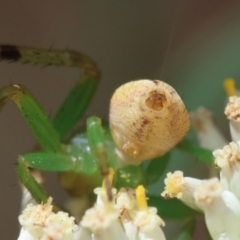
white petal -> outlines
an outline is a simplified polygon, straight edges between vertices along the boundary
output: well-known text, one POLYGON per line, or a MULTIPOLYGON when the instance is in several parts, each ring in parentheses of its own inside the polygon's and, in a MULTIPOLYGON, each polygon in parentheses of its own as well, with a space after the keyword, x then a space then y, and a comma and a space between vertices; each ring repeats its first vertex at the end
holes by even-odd
POLYGON ((115 239, 118 240, 127 240, 124 230, 120 224, 117 211, 114 211, 114 209, 108 209, 104 207, 99 205, 96 205, 92 208, 87 210, 80 224, 83 228, 87 228, 88 229, 93 233, 94 239, 95 240, 115 239))
POLYGON ((224 189, 232 191, 240 200, 240 190, 239 186, 240 178, 240 143, 230 142, 229 144, 225 146, 221 149, 218 149, 213 152, 213 154, 215 157, 215 165, 220 168, 221 168, 220 176, 220 180, 223 184, 224 189))
POLYGON ((201 211, 201 209, 196 204, 194 198, 194 194, 195 190, 202 182, 202 180, 197 179, 189 177, 184 177, 182 171, 176 171, 173 173, 168 172, 167 177, 164 181, 166 186, 165 186, 164 190, 161 194, 162 196, 166 198, 166 199, 175 197, 179 199, 187 205, 192 208, 196 210, 201 211))
POLYGON ((133 221, 134 225, 137 227, 138 231, 138 236, 140 240, 165 240, 165 236, 160 226, 165 226, 165 224, 163 220, 157 215, 157 209, 153 207, 150 207, 146 210, 142 211, 138 211, 133 221))
POLYGON ((74 237, 75 240, 92 240, 92 236, 91 232, 87 229, 80 227, 81 228, 77 231, 73 233, 74 237))
POLYGON ((217 178, 214 178, 209 180, 204 181, 202 185, 196 190, 195 195, 195 199, 197 204, 201 206, 204 211, 206 224, 213 240, 218 239, 227 239, 231 240, 240 239, 240 221, 239 217, 233 209, 237 206, 237 212, 239 208, 239 203, 236 197, 230 192, 224 191, 221 184, 217 178), (230 209, 229 207, 232 203, 233 205, 230 209))
POLYGON ((212 114, 209 110, 204 108, 205 107, 200 107, 195 111, 191 113, 191 123, 192 127, 196 130, 197 136, 201 147, 211 150, 222 147, 227 144, 227 142, 225 138, 221 132, 216 126, 214 123, 213 119, 212 114))
POLYGON ((142 232, 144 231, 139 232, 139 236, 138 234, 140 240, 164 240, 166 239, 164 234, 161 228, 159 227, 157 227, 150 232, 142 232))
POLYGON ((229 101, 225 109, 225 113, 230 122, 229 121, 230 126, 230 130, 232 138, 233 141, 237 141, 240 140, 240 97, 236 96, 231 96, 230 98, 229 96, 229 101))
POLYGON ((240 202, 238 198, 233 193, 229 191, 223 191, 222 196, 222 198, 228 208, 232 210, 231 211, 235 213, 237 217, 239 217, 240 220, 240 202))
POLYGON ((137 240, 137 228, 133 223, 132 221, 123 220, 122 223, 123 224, 126 235, 127 236, 129 240, 137 240))
POLYGON ((19 235, 18 240, 34 240, 39 239, 39 236, 35 235, 35 236, 29 233, 29 231, 28 231, 23 228, 22 227, 19 235))
POLYGON ((201 207, 197 205, 194 199, 194 193, 197 187, 201 185, 203 180, 198 179, 189 177, 185 177, 185 187, 182 196, 182 198, 180 198, 181 201, 190 207, 198 211, 202 211, 201 207))
POLYGON ((235 122, 237 121, 230 120, 229 123, 230 131, 232 140, 235 141, 235 142, 240 140, 240 122, 235 122))

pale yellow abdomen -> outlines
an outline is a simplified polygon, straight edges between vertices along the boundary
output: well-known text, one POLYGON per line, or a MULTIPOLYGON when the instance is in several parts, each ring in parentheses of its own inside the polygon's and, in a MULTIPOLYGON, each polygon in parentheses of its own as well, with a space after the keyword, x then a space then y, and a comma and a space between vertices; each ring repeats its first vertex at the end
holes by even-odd
POLYGON ((113 95, 110 104, 110 115, 109 119, 111 132, 117 148, 117 152, 121 159, 127 164, 140 164, 142 161, 150 159, 163 155, 176 145, 186 134, 189 129, 190 124, 189 119, 189 115, 183 102, 175 90, 168 84, 158 80, 139 80, 127 83, 118 88, 113 95))

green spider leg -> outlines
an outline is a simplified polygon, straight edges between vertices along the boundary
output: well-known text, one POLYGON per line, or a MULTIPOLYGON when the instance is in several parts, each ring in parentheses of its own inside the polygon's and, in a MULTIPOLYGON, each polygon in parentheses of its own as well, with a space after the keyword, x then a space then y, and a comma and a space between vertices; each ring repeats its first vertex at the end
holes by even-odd
POLYGON ((89 105, 98 85, 101 73, 96 64, 93 60, 86 55, 75 51, 69 50, 61 51, 63 50, 52 50, 54 49, 47 50, 35 48, 27 47, 18 47, 11 45, 0 45, 0 59, 11 61, 17 61, 21 63, 28 63, 46 66, 55 65, 53 66, 73 67, 78 68, 83 72, 79 80, 75 85, 66 98, 58 110, 52 121, 55 129, 58 133, 61 140, 65 138, 68 133, 72 130, 75 125, 83 115, 88 106, 89 105))
MULTIPOLYGON (((100 170, 103 176, 106 177, 108 173, 108 167, 106 149, 99 147, 102 154, 105 151, 105 156, 100 160, 102 164, 91 164, 92 160, 87 162, 83 159, 82 163, 73 161, 72 157, 62 154, 65 150, 61 146, 60 140, 64 138, 83 114, 89 103, 96 89, 100 73, 94 62, 87 56, 73 51, 45 50, 23 47, 16 47, 8 45, 2 45, 0 48, 0 58, 7 60, 16 60, 25 63, 30 63, 48 65, 60 65, 73 67, 77 67, 83 70, 83 75, 68 96, 58 111, 52 122, 48 118, 44 112, 27 90, 23 87, 19 85, 8 86, 0 89, 0 107, 2 108, 8 100, 14 100, 25 120, 40 144, 46 152, 38 153, 26 154, 19 157, 17 171, 20 181, 26 186, 33 196, 39 202, 47 200, 47 194, 41 188, 31 175, 28 169, 30 167, 44 170, 57 171, 71 171, 80 172, 93 173, 98 176, 92 179, 99 179, 99 174, 96 174, 96 167, 103 167, 100 170)), ((92 126, 88 127, 90 132, 89 137, 96 136, 101 132, 101 122, 96 117, 93 121, 89 120, 90 124, 96 120, 99 125, 92 130, 92 126)), ((98 152, 98 146, 90 148, 96 153, 98 152)), ((92 142, 98 144, 95 137, 93 138, 92 142)), ((97 154, 95 161, 98 162, 98 158, 101 155, 97 154)), ((102 134, 101 139, 104 139, 102 134)))
MULTIPOLYGON (((107 185, 107 191, 110 200, 112 198, 111 191, 111 185, 108 179, 109 168, 107 163, 108 159, 108 155, 100 119, 96 117, 90 117, 87 121, 87 128, 89 147, 90 145, 89 153, 82 151, 81 154, 76 156, 68 153, 64 153, 66 146, 63 146, 62 153, 50 152, 37 152, 27 153, 20 156, 19 155, 17 171, 19 178, 28 189, 34 197, 37 202, 47 201, 47 196, 38 185, 36 181, 32 179, 32 176, 29 172, 29 168, 58 172, 71 172, 71 176, 75 173, 81 173, 81 180, 85 183, 80 185, 85 189, 78 189, 78 195, 85 194, 91 194, 94 186, 100 186, 103 177, 107 185)), ((67 180, 71 182, 71 177, 67 180)))
POLYGON ((30 128, 40 144, 45 151, 50 151, 55 152, 60 151, 61 147, 59 135, 55 129, 54 129, 50 120, 43 110, 32 96, 23 86, 14 84, 16 85, 5 86, 7 87, 0 88, 0 110, 9 100, 13 100, 15 102, 27 124, 30 128))
MULTIPOLYGON (((0 89, 0 110, 9 100, 13 100, 15 102, 27 124, 28 125, 40 144, 45 151, 50 153, 59 152, 61 151, 61 145, 59 136, 55 129, 54 129, 50 120, 28 91, 23 87, 19 85, 10 85, 0 89)), ((18 161, 17 169, 17 173, 20 181, 25 185, 37 202, 46 202, 48 195, 43 191, 41 186, 37 182, 31 174, 26 164, 21 164, 21 161, 18 161)))

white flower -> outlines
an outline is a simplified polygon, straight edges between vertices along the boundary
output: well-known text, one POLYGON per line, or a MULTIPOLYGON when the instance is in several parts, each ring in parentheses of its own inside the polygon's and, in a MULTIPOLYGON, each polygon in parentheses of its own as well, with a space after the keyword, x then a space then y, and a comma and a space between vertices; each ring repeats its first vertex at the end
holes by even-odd
POLYGON ((118 212, 114 210, 110 211, 106 208, 98 205, 95 205, 94 207, 86 211, 86 212, 80 224, 81 224, 82 227, 90 230, 94 236, 93 240, 108 240, 106 239, 122 240, 126 239, 127 240, 124 230, 120 224, 118 220, 118 212))
POLYGON ((222 149, 218 149, 213 152, 213 154, 215 158, 215 165, 220 168, 221 168, 220 176, 220 180, 226 190, 230 190, 232 192, 240 199, 240 190, 239 186, 240 180, 240 142, 234 143, 236 142, 231 142, 222 149))
POLYGON ((85 229, 91 232, 92 238, 91 239, 97 240, 112 239, 121 240, 128 239, 123 228, 119 219, 119 213, 115 207, 115 203, 114 202, 116 193, 116 189, 112 189, 113 196, 113 200, 109 201, 105 187, 101 187, 103 188, 98 188, 94 189, 94 193, 97 194, 97 200, 95 206, 92 208, 87 210, 80 224, 82 231, 85 229))
POLYGON ((214 123, 213 119, 212 114, 209 110, 203 107, 199 107, 196 111, 190 113, 191 119, 191 125, 196 131, 199 142, 201 147, 211 150, 222 147, 228 143, 223 135, 214 123))
POLYGON ((229 101, 225 109, 225 112, 224 112, 229 120, 230 127, 230 131, 231 135, 233 141, 237 141, 240 140, 240 97, 236 96, 231 96, 230 98, 229 96, 229 101))
POLYGON ((109 201, 105 188, 98 188, 93 191, 98 195, 97 201, 93 208, 87 210, 80 224, 80 232, 75 234, 75 239, 80 240, 84 239, 88 240, 106 240, 110 239, 115 240, 165 240, 164 234, 160 226, 164 226, 165 225, 162 219, 157 214, 157 208, 148 207, 146 201, 145 190, 143 186, 139 186, 136 191, 128 188, 122 188, 117 194, 113 188, 113 200, 109 201))
POLYGON ((202 209, 198 207, 195 202, 193 197, 195 189, 201 184, 202 180, 197 179, 189 177, 184 177, 182 171, 176 171, 173 173, 169 172, 167 175, 167 179, 166 177, 164 181, 165 182, 165 186, 164 190, 161 194, 161 196, 165 197, 166 199, 175 197, 179 199, 184 203, 190 207, 199 211, 202 209))
POLYGON ((134 189, 126 188, 121 188, 118 193, 116 197, 116 203, 115 205, 117 210, 119 214, 119 218, 120 218, 125 230, 126 236, 130 239, 136 240, 137 236, 137 228, 134 224, 133 222, 134 216, 135 216, 138 209, 137 203, 135 190, 134 189))
MULTIPOLYGON (((220 149, 213 151, 213 154, 215 158, 215 165, 221 169, 220 174, 220 180, 217 178, 213 178, 209 180, 201 180, 184 177, 182 171, 177 171, 173 173, 168 173, 165 182, 166 186, 164 191, 161 195, 167 198, 177 197, 192 208, 201 209, 204 213, 206 224, 211 236, 213 240, 236 240, 240 239, 240 184, 240 141, 238 142, 232 142, 220 149)), ((192 114, 192 125, 197 131, 201 146, 212 150, 214 145, 219 148, 219 143, 223 144, 225 140, 216 128, 213 123, 210 112, 209 112, 201 108, 196 113, 192 114)), ((226 90, 230 97, 225 112, 230 121, 230 126, 232 133, 233 140, 240 139, 240 98, 236 97, 237 91, 235 87, 235 83, 233 79, 227 79, 224 83, 226 90)))
POLYGON ((27 207, 19 217, 19 221, 22 227, 18 240, 46 240, 50 239, 57 240, 74 240, 73 232, 77 230, 78 226, 74 224, 74 217, 69 217, 67 213, 62 212, 54 213, 52 211, 53 206, 51 205, 52 201, 52 198, 49 198, 47 204, 40 204, 36 205, 30 204, 27 207))
POLYGON ((111 185, 114 173, 114 171, 110 168, 108 179, 105 179, 104 180, 101 188, 95 188, 93 193, 97 194, 97 200, 95 205, 91 208, 86 211, 80 224, 81 232, 88 236, 89 239, 100 240, 111 239, 122 240, 127 239, 123 227, 118 219, 119 215, 117 209, 116 211, 114 202, 116 193, 116 189, 110 189, 110 191, 112 194, 112 199, 110 200, 108 195, 109 189, 107 189, 108 185, 106 184, 106 180, 108 180, 111 185), (86 233, 90 233, 90 237, 88 234, 86 233))
POLYGON ((67 213, 60 211, 56 213, 52 212, 52 198, 49 198, 46 204, 41 204, 35 205, 29 203, 27 207, 19 217, 19 221, 22 227, 18 240, 103 240, 165 240, 165 237, 161 227, 165 225, 162 219, 157 214, 157 209, 152 207, 148 207, 144 187, 140 186, 136 189, 122 188, 117 194, 117 190, 113 188, 107 189, 111 185, 113 174, 111 170, 107 180, 109 180, 109 185, 105 184, 106 179, 105 179, 101 188, 94 189, 94 193, 97 194, 97 199, 95 205, 86 211, 78 227, 75 223, 75 217, 69 217, 67 213), (112 191, 112 196, 108 193, 112 191))
POLYGON ((124 209, 129 211, 130 210, 137 210, 137 203, 135 190, 130 188, 121 188, 118 192, 116 199, 116 206, 119 210, 120 212, 124 210, 124 209))
POLYGON ((165 237, 163 232, 160 226, 165 226, 165 224, 163 220, 157 215, 157 210, 158 209, 149 207, 145 210, 141 210, 137 212, 134 218, 133 224, 135 225, 138 230, 138 236, 140 240, 165 240, 165 237))
POLYGON ((208 229, 213 240, 219 240, 217 239, 228 240, 235 240, 240 239, 240 202, 235 195, 231 192, 224 189, 221 184, 217 178, 212 179, 203 181, 201 185, 196 190, 194 196, 196 203, 200 208, 204 210, 205 219, 208 229))
MULTIPOLYGON (((100 206, 106 206, 106 204, 112 205, 113 208, 113 201, 110 201, 108 200, 108 196, 105 189, 101 187, 99 187, 94 189, 94 192, 97 196, 96 204, 100 206)), ((116 196, 117 190, 114 188, 111 189, 113 200, 115 199, 115 194, 116 196)))
POLYGON ((49 217, 47 218, 45 223, 46 227, 43 230, 44 232, 42 240, 54 239, 55 240, 73 240, 74 238, 73 232, 77 231, 78 230, 78 226, 74 224, 74 217, 69 217, 67 213, 60 211, 56 213, 51 213, 49 217))

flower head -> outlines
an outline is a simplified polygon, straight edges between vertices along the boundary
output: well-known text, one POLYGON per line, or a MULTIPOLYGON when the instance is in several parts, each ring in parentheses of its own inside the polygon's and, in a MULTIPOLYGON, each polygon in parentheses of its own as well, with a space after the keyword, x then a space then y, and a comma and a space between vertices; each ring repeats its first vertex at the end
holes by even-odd
POLYGON ((236 96, 231 96, 230 98, 229 96, 229 101, 226 107, 224 112, 228 119, 231 120, 238 122, 240 122, 240 97, 236 96))
POLYGON ((54 213, 52 211, 53 206, 52 205, 52 198, 49 198, 46 204, 40 204, 36 205, 30 204, 27 207, 19 217, 19 221, 22 226, 22 228, 18 239, 21 240, 27 240, 25 239, 34 240, 38 239, 43 240, 51 239, 58 240, 62 239, 65 240, 70 240, 74 239, 73 236, 73 232, 77 230, 78 226, 74 222, 74 217, 69 217, 67 213, 62 212, 54 213))
MULTIPOLYGON (((145 189, 140 185, 136 190, 127 188, 120 189, 118 193, 115 194, 113 200, 109 202, 108 198, 103 197, 104 191, 106 193, 105 189, 98 188, 93 191, 101 197, 101 201, 97 201, 93 208, 87 210, 80 224, 80 233, 85 234, 85 238, 97 240, 98 239, 105 240, 109 239, 120 240, 134 240, 138 239, 145 240, 165 240, 164 234, 160 226, 164 226, 165 225, 162 219, 157 214, 157 208, 148 207, 145 194, 145 189)), ((83 239, 81 237, 77 239, 83 239)))
POLYGON ((188 177, 184 177, 182 171, 176 171, 173 173, 168 173, 167 176, 164 181, 165 182, 165 186, 164 190, 161 194, 161 196, 165 197, 166 199, 175 197, 179 199, 187 205, 197 210, 201 211, 198 206, 197 207, 194 201, 193 196, 193 195, 196 188, 197 187, 201 184, 201 180, 193 178, 188 177))
POLYGON ((211 237, 214 239, 235 239, 239 239, 240 233, 239 225, 240 223, 240 202, 237 198, 233 193, 229 191, 224 189, 222 185, 217 178, 207 180, 203 181, 201 185, 196 190, 194 195, 197 206, 198 205, 203 209, 205 217, 206 224, 210 233, 211 237))
POLYGON ((220 180, 224 186, 224 188, 233 192, 240 200, 240 191, 239 187, 240 177, 240 142, 234 143, 236 142, 231 142, 222 149, 218 149, 213 152, 213 154, 215 158, 215 165, 220 168, 221 168, 220 175, 220 180))
POLYGON ((225 113, 227 117, 229 120, 230 130, 231 136, 233 141, 237 141, 240 140, 240 97, 234 96, 230 97, 229 96, 229 101, 225 109, 225 113))

